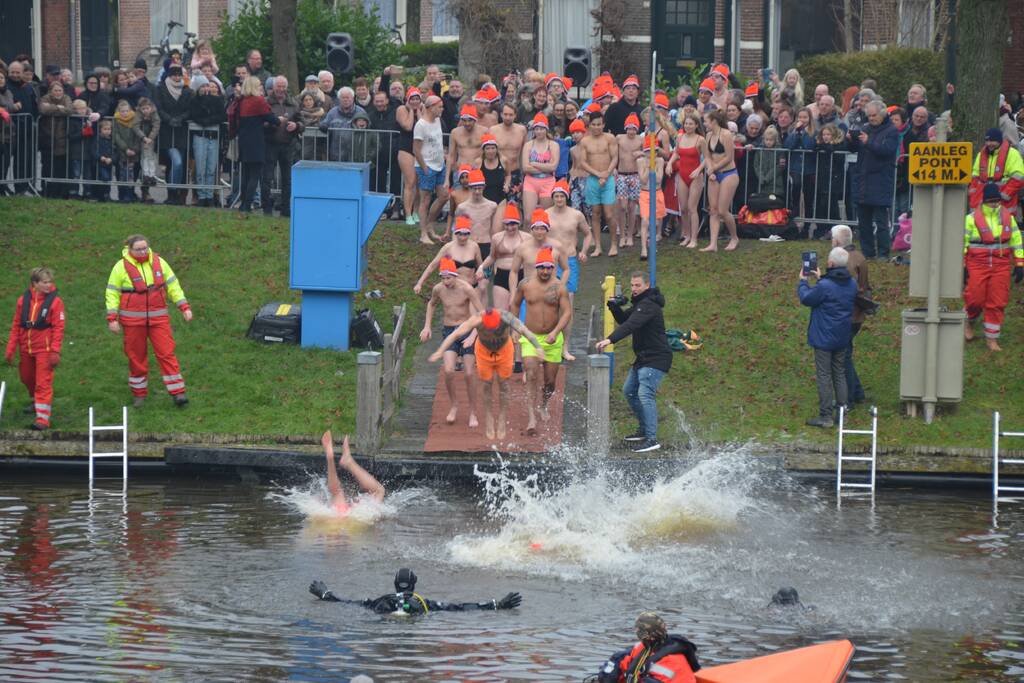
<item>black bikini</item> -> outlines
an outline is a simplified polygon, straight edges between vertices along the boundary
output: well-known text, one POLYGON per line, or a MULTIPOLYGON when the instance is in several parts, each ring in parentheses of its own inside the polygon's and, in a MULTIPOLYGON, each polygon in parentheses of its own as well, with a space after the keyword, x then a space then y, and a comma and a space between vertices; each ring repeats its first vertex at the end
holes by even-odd
POLYGON ((477 267, 477 262, 474 258, 468 261, 459 261, 453 259, 454 263, 457 268, 466 268, 475 270, 477 267))

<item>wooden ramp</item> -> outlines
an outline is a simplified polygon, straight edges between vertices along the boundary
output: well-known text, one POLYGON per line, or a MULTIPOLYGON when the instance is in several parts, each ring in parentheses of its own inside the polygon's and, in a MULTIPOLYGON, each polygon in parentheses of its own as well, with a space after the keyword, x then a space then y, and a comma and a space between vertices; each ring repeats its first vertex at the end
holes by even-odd
MULTIPOLYGON (((556 383, 556 390, 549 403, 550 420, 546 422, 538 421, 537 435, 526 435, 528 417, 526 399, 526 386, 522 381, 524 374, 513 374, 509 382, 509 409, 507 433, 504 440, 488 440, 485 435, 483 409, 477 408, 477 417, 481 425, 471 430, 468 425, 469 405, 465 381, 462 373, 457 373, 455 384, 458 413, 455 424, 449 425, 445 421, 451 405, 441 369, 437 374, 436 387, 424 451, 429 453, 450 452, 481 453, 493 451, 527 453, 542 453, 550 451, 562 442, 565 388, 565 377, 568 364, 564 363, 556 383)), ((478 387, 478 407, 483 405, 483 387, 482 382, 478 387)))

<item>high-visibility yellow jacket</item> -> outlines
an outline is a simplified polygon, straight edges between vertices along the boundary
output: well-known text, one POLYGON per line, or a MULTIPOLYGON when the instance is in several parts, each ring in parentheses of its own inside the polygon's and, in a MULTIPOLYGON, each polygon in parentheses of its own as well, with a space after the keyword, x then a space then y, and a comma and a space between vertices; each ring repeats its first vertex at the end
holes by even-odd
POLYGON ((122 324, 144 324, 148 322, 163 322, 169 319, 167 313, 167 294, 176 306, 183 311, 190 307, 179 282, 170 265, 151 250, 149 254, 149 259, 144 262, 137 261, 131 254, 128 247, 123 247, 122 258, 115 264, 109 276, 105 296, 107 321, 119 319, 122 324), (136 287, 126 266, 126 260, 137 269, 142 278, 142 282, 147 289, 141 293, 136 287), (159 259, 158 271, 154 274, 153 265, 154 259, 159 259))
POLYGON ((1024 240, 1013 216, 1002 206, 992 207, 983 203, 979 208, 967 215, 965 221, 964 253, 975 252, 983 252, 993 255, 1007 255, 1010 250, 1013 254, 1014 265, 1024 266, 1024 240), (979 230, 975 217, 977 211, 982 212, 988 231, 979 230), (1005 230, 1004 219, 1008 219, 1009 239, 1005 239, 1005 230), (986 231, 992 235, 986 239, 986 231))

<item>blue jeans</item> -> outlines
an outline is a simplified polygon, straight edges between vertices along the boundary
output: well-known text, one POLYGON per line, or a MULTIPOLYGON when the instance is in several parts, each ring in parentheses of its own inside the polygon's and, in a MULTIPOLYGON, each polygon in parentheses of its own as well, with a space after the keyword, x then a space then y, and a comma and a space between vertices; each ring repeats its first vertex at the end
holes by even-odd
POLYGON ((649 440, 656 440, 658 422, 657 409, 655 397, 659 387, 666 373, 653 367, 638 367, 634 366, 630 370, 623 388, 624 395, 639 422, 640 430, 649 440))
POLYGON ((847 387, 848 401, 851 403, 863 401, 865 397, 865 393, 856 370, 853 359, 853 341, 861 325, 857 323, 853 325, 850 342, 848 346, 845 361, 845 371, 847 383, 847 387))
POLYGON ((166 150, 167 158, 169 162, 169 176, 167 180, 168 184, 179 184, 183 183, 184 177, 184 170, 183 159, 181 151, 173 147, 166 150))
MULTIPOLYGON (((218 142, 217 138, 194 135, 193 140, 193 150, 195 165, 196 182, 200 185, 213 185, 217 179, 218 157, 218 142)), ((196 192, 199 199, 213 199, 213 191, 200 189, 196 192)))
POLYGON ((889 218, 889 207, 860 204, 858 208, 859 225, 858 230, 862 253, 866 258, 881 257, 889 257, 891 234, 889 218))

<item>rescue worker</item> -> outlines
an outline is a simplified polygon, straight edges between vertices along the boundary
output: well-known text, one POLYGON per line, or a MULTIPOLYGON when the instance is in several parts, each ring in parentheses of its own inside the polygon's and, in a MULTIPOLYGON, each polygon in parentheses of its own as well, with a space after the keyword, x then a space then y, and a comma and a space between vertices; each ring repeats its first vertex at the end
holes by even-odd
POLYGON ((411 569, 403 568, 397 572, 394 580, 395 594, 386 594, 376 599, 354 600, 340 599, 331 592, 322 581, 316 580, 310 584, 309 591, 320 600, 358 605, 368 608, 379 614, 401 613, 411 615, 427 614, 434 611, 502 610, 516 608, 521 604, 521 595, 516 592, 510 592, 499 600, 492 600, 476 603, 452 603, 440 602, 428 599, 415 592, 417 577, 411 569))
POLYGON ((34 402, 25 409, 25 414, 35 414, 35 419, 29 428, 39 431, 49 429, 52 411, 54 369, 59 365, 65 322, 64 305, 56 289, 52 270, 45 267, 37 267, 30 272, 30 287, 18 298, 5 355, 6 362, 13 364, 15 352, 20 349, 19 371, 21 380, 34 402))
POLYGON ((1005 140, 999 128, 990 128, 985 135, 985 142, 975 159, 972 171, 972 179, 969 189, 969 202, 971 208, 977 208, 983 201, 983 189, 987 183, 995 183, 1000 194, 1001 204, 1012 212, 1016 211, 1019 192, 1024 185, 1024 162, 1019 151, 1005 140))
POLYGON ((630 649, 615 653, 602 667, 598 675, 598 683, 648 683, 653 682, 696 683, 694 673, 701 668, 696 655, 697 647, 684 637, 674 634, 668 634, 664 620, 654 612, 642 612, 634 623, 639 642, 630 649))
POLYGON ((192 321, 193 315, 179 282, 170 265, 150 249, 148 239, 141 235, 133 235, 126 240, 122 253, 122 259, 115 264, 108 280, 106 292, 106 314, 109 330, 116 334, 124 332, 124 349, 129 361, 128 383, 134 397, 133 405, 141 408, 148 393, 148 339, 152 344, 165 386, 177 406, 182 407, 188 403, 185 384, 175 352, 175 344, 171 329, 167 298, 180 309, 185 322, 192 321))
POLYGON ((1000 192, 999 186, 990 182, 983 187, 983 204, 966 216, 964 248, 966 285, 964 295, 967 323, 965 327, 965 339, 969 341, 975 338, 974 325, 983 313, 986 344, 991 351, 1001 351, 998 341, 1004 316, 1004 310, 1009 300, 1011 272, 1014 282, 1019 283, 1024 279, 1024 248, 1020 231, 1000 192))

